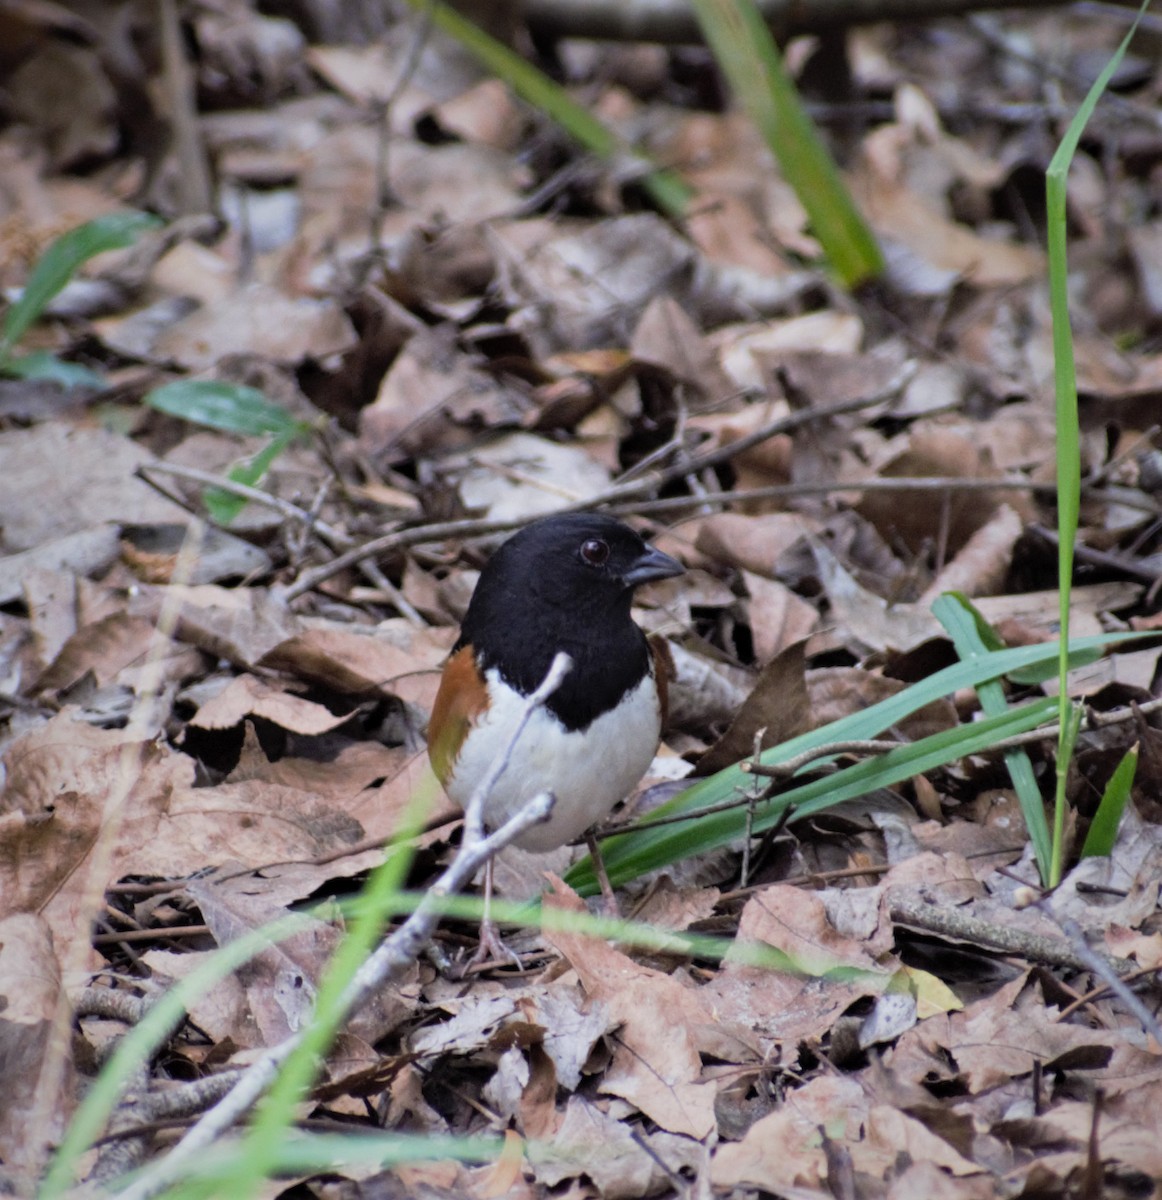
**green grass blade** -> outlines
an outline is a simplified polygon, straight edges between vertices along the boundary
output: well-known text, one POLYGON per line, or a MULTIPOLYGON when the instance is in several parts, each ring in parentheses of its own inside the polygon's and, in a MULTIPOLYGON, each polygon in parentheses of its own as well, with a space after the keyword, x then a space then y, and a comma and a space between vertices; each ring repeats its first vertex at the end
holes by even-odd
MULTIPOLYGON (((273 463, 295 438, 297 431, 291 430, 274 436, 268 444, 248 459, 232 468, 228 476, 230 480, 250 486, 255 486, 260 482, 273 463)), ((213 521, 221 526, 228 526, 239 514, 247 503, 246 499, 218 487, 212 487, 205 490, 203 497, 207 512, 213 521)))
MULTIPOLYGON (((279 1149, 278 1172, 291 1175, 333 1174, 356 1168, 372 1171, 400 1165, 453 1159, 473 1163, 487 1163, 497 1160, 504 1147, 504 1141, 494 1137, 398 1133, 369 1134, 353 1127, 350 1134, 307 1134, 300 1131, 289 1133, 279 1149)), ((245 1146, 227 1143, 191 1166, 184 1181, 164 1192, 162 1200, 201 1200, 212 1196, 239 1200, 235 1182, 247 1167, 245 1146)))
POLYGON ((1121 759, 1106 787, 1091 825, 1081 852, 1081 857, 1105 856, 1112 853, 1126 804, 1130 796, 1137 768, 1139 752, 1136 744, 1121 759))
POLYGON ((105 379, 99 373, 81 364, 63 360, 48 351, 38 350, 26 354, 12 355, 2 361, 0 367, 6 375, 21 379, 44 380, 58 383, 67 388, 78 387, 105 388, 105 379))
POLYGON ((133 211, 107 214, 66 232, 49 246, 33 268, 20 297, 7 311, 0 334, 0 367, 5 364, 14 346, 86 261, 103 252, 128 247, 146 230, 160 226, 161 221, 152 215, 133 211))
POLYGON ((460 42, 490 71, 509 86, 516 94, 552 119, 585 148, 602 158, 636 160, 643 170, 641 184, 662 211, 675 218, 684 216, 693 195, 692 189, 675 173, 659 169, 629 147, 612 131, 570 96, 568 92, 507 46, 487 34, 456 10, 436 0, 407 0, 412 7, 430 17, 434 25, 460 42))
MULTIPOLYGON (((1004 757, 1035 854, 1043 882, 1047 882, 1051 874, 1052 852, 1051 837, 1042 797, 1028 753, 1022 749, 1006 751, 1004 757)), ((984 617, 966 597, 957 593, 948 593, 938 598, 931 610, 948 633, 960 658, 964 660, 986 658, 1004 645, 984 617)), ((983 711, 991 717, 1009 708, 1002 683, 995 679, 982 682, 977 689, 983 711)))
MULTIPOLYGON (((975 687, 988 680, 1056 661, 1058 651, 1055 643, 1005 649, 982 659, 953 664, 894 696, 764 752, 761 760, 769 766, 834 742, 873 738, 929 703, 965 687, 975 687)), ((745 817, 742 810, 694 818, 689 823, 616 835, 603 843, 603 856, 615 882, 623 883, 646 871, 652 870, 742 835, 745 817), (703 842, 703 835, 718 840, 703 842), (617 867, 616 877, 610 863, 617 867)), ((650 815, 651 819, 705 808, 737 797, 754 781, 737 764, 691 786, 650 815)), ((1106 647, 1148 636, 1142 633, 1126 633, 1074 639, 1069 660, 1075 666, 1096 660, 1106 647)), ((587 895, 597 887, 588 858, 576 863, 565 879, 587 895)))
POLYGON ((1065 744, 1071 724, 1065 648, 1068 642, 1074 546, 1079 520, 1080 496, 1080 454, 1075 362, 1069 313, 1066 204, 1068 171, 1085 127, 1125 53, 1151 0, 1143 0, 1138 15, 1108 63, 1092 85, 1053 157, 1047 171, 1047 220, 1050 296, 1052 319, 1057 431, 1058 561, 1061 655, 1059 666, 1059 718, 1060 732, 1054 814, 1054 836, 1049 887, 1060 883, 1064 851, 1062 843, 1067 799, 1065 792, 1070 748, 1065 744))
MULTIPOLYGON (((796 820, 883 787, 888 787, 969 754, 987 751, 999 740, 1036 727, 1051 716, 1056 703, 1049 697, 952 730, 945 731, 788 790, 755 808, 753 832, 761 833, 774 826, 789 806, 796 820)), ((610 880, 615 886, 698 852, 713 850, 743 835, 747 813, 741 808, 693 817, 688 821, 620 835, 603 842, 602 854, 610 880)), ((651 816, 669 815, 689 808, 704 809, 742 797, 748 776, 735 766, 696 784, 651 816)), ((577 864, 565 879, 580 892, 592 895, 597 886, 589 860, 577 864)))
POLYGON ((809 216, 812 232, 820 243, 833 271, 845 287, 850 288, 881 274, 885 266, 878 243, 856 207, 833 160, 801 102, 784 65, 781 54, 754 0, 692 0, 700 25, 730 85, 774 153, 785 176, 809 216))

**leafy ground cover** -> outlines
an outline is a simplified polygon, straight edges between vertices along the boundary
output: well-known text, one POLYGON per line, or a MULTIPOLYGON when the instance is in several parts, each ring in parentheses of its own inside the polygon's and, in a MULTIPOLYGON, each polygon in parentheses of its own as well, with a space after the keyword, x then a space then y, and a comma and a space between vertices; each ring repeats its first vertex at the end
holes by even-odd
MULTIPOLYGON (((460 821, 429 777, 421 740, 441 665, 487 549, 505 529, 562 504, 601 504, 640 523, 689 573, 643 593, 639 621, 674 644, 673 720, 648 781, 617 820, 642 819, 697 778, 885 703, 972 654, 972 636, 942 593, 968 595, 1014 663, 1002 693, 976 686, 968 662, 950 690, 829 752, 839 769, 935 736, 989 735, 964 755, 699 854, 697 825, 650 830, 682 851, 661 871, 612 844, 625 913, 654 934, 606 939, 565 918, 584 910, 585 866, 505 851, 497 875, 513 906, 546 889, 544 925, 511 935, 524 966, 457 976, 475 941, 469 914, 444 921, 433 943, 345 1025, 297 1122, 334 1161, 286 1167, 270 1196, 1150 1196, 1160 1178, 1157 894, 1162 857, 1156 651, 1148 639, 1114 644, 1072 674, 1086 717, 1069 770, 1066 881, 1044 895, 1009 770, 1016 749, 982 724, 1053 691, 1028 664, 1051 655, 1057 624, 1052 353, 1045 245, 1044 170, 1078 102, 1126 30, 1118 14, 1096 9, 867 28, 791 44, 787 57, 886 258, 884 279, 849 296, 822 266, 804 211, 701 48, 560 42, 542 61, 590 112, 682 182, 686 216, 659 213, 636 160, 595 161, 418 18, 374 25, 377 9, 290 18, 240 4, 184 6, 177 49, 142 26, 121 42, 111 12, 12 6, 0 197, 0 279, 14 301, 47 250, 82 223, 149 207, 164 223, 117 217, 127 235, 54 294, 45 321, 5 325, 0 393, 0 620, 5 788, 0 811, 0 1163, 14 1190, 29 1194, 104 1062, 162 994, 292 909, 353 896, 418 798, 424 815, 407 884, 421 892, 456 853, 460 821), (1111 855, 1077 860, 1104 791, 1132 748, 1138 770, 1111 855), (201 216, 202 186, 214 180, 222 218, 201 216)), ((1071 633, 1082 640, 1157 629, 1162 279, 1158 31, 1147 24, 1091 122, 1069 180, 1068 207, 1083 476, 1071 633)), ((301 1031, 348 917, 319 910, 186 1004, 78 1170, 126 1195, 151 1193, 148 1173, 249 1062, 301 1031)), ((1055 731, 1022 741, 1032 787, 1053 798, 1055 731)), ((766 785, 739 773, 739 802, 766 785)))

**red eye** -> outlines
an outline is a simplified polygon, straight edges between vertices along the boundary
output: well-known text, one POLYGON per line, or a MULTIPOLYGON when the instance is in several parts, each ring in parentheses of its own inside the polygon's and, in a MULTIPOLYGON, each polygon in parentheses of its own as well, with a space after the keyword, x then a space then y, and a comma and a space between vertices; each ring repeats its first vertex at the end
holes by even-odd
POLYGON ((610 551, 608 544, 602 540, 594 538, 585 541, 580 548, 581 557, 588 565, 599 567, 605 564, 609 557, 610 551))

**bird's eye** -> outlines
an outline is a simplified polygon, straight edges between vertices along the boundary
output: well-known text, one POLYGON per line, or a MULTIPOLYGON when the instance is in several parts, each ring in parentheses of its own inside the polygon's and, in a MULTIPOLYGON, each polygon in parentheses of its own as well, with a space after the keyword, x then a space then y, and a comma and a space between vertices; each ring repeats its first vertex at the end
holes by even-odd
POLYGON ((593 567, 599 567, 605 564, 609 557, 610 551, 608 544, 600 539, 592 538, 585 541, 580 548, 580 553, 584 562, 593 567))

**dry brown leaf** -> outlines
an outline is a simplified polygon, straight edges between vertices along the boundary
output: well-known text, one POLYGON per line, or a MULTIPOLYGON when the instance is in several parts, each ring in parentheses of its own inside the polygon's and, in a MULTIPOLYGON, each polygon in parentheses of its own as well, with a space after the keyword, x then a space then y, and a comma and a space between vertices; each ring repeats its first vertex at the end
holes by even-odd
POLYGON ((323 359, 351 348, 356 341, 354 330, 339 305, 332 301, 290 297, 263 284, 252 284, 210 308, 200 309, 167 328, 154 343, 151 353, 158 358, 172 360, 193 371, 211 369, 227 354, 258 355, 278 363, 297 364, 307 359, 323 359))
MULTIPOLYGON (((742 489, 787 483, 791 479, 793 440, 789 434, 775 434, 734 456, 731 461, 736 487, 742 489)), ((772 401, 750 404, 738 411, 723 413, 704 413, 693 416, 687 422, 687 429, 710 433, 712 437, 705 448, 726 447, 778 419, 788 411, 784 401, 772 401)))
POLYGON ((360 443, 364 451, 377 457, 405 459, 419 453, 445 450, 471 443, 474 427, 518 424, 528 404, 520 394, 480 369, 471 358, 457 349, 455 331, 451 326, 439 326, 412 336, 383 379, 373 403, 362 410, 359 417, 360 443))
POLYGON ((669 690, 669 723, 674 728, 696 732, 728 725, 753 687, 753 676, 740 668, 694 653, 677 643, 670 645, 676 673, 669 690))
POLYGON ((709 919, 715 911, 720 895, 719 888, 681 887, 664 874, 655 886, 651 887, 643 901, 633 909, 633 919, 655 928, 678 931, 687 929, 694 923, 709 919))
POLYGON ((520 519, 543 515, 601 494, 610 485, 610 473, 580 444, 561 444, 523 431, 488 440, 467 454, 450 456, 442 464, 449 476, 456 480, 460 498, 467 508, 493 519, 520 519))
POLYGON ((436 106, 432 112, 442 127, 466 141, 480 143, 498 149, 513 151, 517 149, 525 128, 525 114, 508 86, 499 79, 486 78, 475 86, 436 106))
POLYGON ((1047 1064, 1073 1050, 1088 1049, 1108 1062, 1115 1048, 1125 1046, 1124 1034, 1056 1022, 1037 987, 1029 987, 1023 976, 960 1012, 933 1016, 903 1035, 897 1047, 886 1053, 885 1064, 907 1076, 921 1068, 903 1065, 912 1062, 932 1064, 933 1059, 948 1055, 970 1092, 975 1095, 1032 1072, 1035 1061, 1047 1064))
POLYGON ((62 424, 49 423, 26 429, 11 429, 0 433, 0 510, 4 515, 4 539, 10 550, 30 549, 57 537, 111 523, 188 522, 188 514, 179 506, 163 498, 134 474, 153 457, 131 440, 99 428, 71 428, 62 424), (84 480, 85 487, 77 487, 77 480, 84 480))
POLYGON ((865 139, 863 159, 851 178, 852 188, 864 214, 882 238, 907 248, 910 254, 930 269, 969 279, 979 287, 1010 285, 1041 277, 1044 271, 1043 256, 1034 248, 981 237, 967 227, 951 220, 929 199, 912 190, 902 171, 901 158, 911 145, 911 134, 896 126, 883 126, 865 139))
POLYGON ((301 621, 277 594, 265 589, 251 588, 226 588, 205 584, 196 586, 172 585, 168 588, 142 589, 141 610, 155 618, 168 597, 177 609, 177 635, 181 640, 196 646, 217 658, 223 658, 240 668, 252 668, 275 646, 298 633, 301 621))
MULTIPOLYGON (((1017 503, 1010 493, 954 492, 939 494, 939 501, 901 502, 900 497, 889 492, 867 492, 858 505, 858 511, 875 525, 887 539, 901 538, 917 553, 926 544, 946 546, 949 553, 955 554, 975 531, 984 525, 1001 502, 1017 503)), ((965 433, 928 423, 908 436, 903 445, 880 468, 880 474, 888 478, 934 476, 984 480, 998 477, 998 471, 984 450, 965 433)))
POLYGON ((749 597, 746 607, 752 635, 755 659, 760 663, 768 663, 792 644, 808 637, 820 624, 820 616, 815 607, 800 597, 783 583, 744 571, 743 578, 749 597))
MULTIPOLYGON (((775 884, 763 889, 748 900, 739 923, 739 937, 763 942, 784 952, 809 975, 818 976, 838 966, 854 967, 881 978, 885 986, 892 968, 870 955, 865 940, 841 935, 828 918, 826 906, 819 895, 789 885, 775 884)), ((875 988, 874 979, 864 982, 864 988, 875 988)))
POLYGON ((310 628, 265 652, 259 666, 284 672, 348 695, 394 694, 430 707, 439 681, 439 671, 456 635, 452 628, 418 629, 404 622, 388 622, 364 632, 352 627, 310 628))
POLYGON ((634 1200, 659 1193, 672 1183, 675 1171, 698 1170, 703 1164, 705 1152, 696 1141, 662 1131, 639 1132, 582 1097, 573 1096, 568 1102, 563 1120, 549 1143, 537 1149, 531 1155, 537 1179, 546 1186, 555 1188, 567 1179, 588 1176, 607 1200, 634 1200))
POLYGON ((712 345, 718 350, 720 365, 736 388, 762 395, 766 391, 767 379, 765 364, 771 358, 790 352, 814 351, 853 354, 859 350, 864 332, 860 319, 853 314, 826 310, 801 316, 755 324, 729 326, 716 331, 710 338, 712 345))
MULTIPOLYGON (((547 929, 545 937, 571 963, 590 999, 607 1005, 613 1020, 621 1026, 613 1060, 603 1079, 601 1091, 626 1099, 664 1129, 696 1138, 706 1137, 715 1127, 714 1105, 715 1087, 704 1080, 692 1026, 710 1024, 713 1018, 694 990, 657 971, 642 967, 602 940, 547 929)), ((550 875, 551 889, 545 896, 545 904, 569 911, 584 911, 582 901, 560 880, 550 875)))
POLYGON ((465 997, 462 988, 438 985, 427 992, 436 1008, 451 1014, 450 1019, 429 1026, 411 1035, 408 1044, 415 1053, 430 1055, 451 1052, 462 1054, 511 1045, 510 1034, 523 1030, 523 1041, 535 1043, 553 1068, 554 1084, 572 1092, 581 1084, 583 1070, 599 1040, 616 1027, 616 1020, 605 1003, 586 995, 572 978, 559 978, 547 986, 538 982, 517 988, 483 982, 465 997))
POLYGON ((399 834, 405 813, 416 803, 430 831, 416 839, 421 848, 448 836, 445 828, 461 811, 445 797, 429 766, 426 753, 364 741, 344 744, 325 762, 289 756, 270 763, 259 747, 251 726, 247 726, 241 759, 227 782, 265 787, 273 797, 299 795, 310 804, 322 804, 363 828, 364 836, 359 841, 342 840, 329 851, 283 859, 275 857, 246 864, 261 867, 261 875, 250 882, 252 890, 273 904, 287 905, 311 895, 332 881, 364 873, 383 862, 383 845, 399 834))
MULTIPOLYGON (((155 633, 154 623, 143 617, 136 617, 123 612, 113 614, 93 624, 84 626, 66 640, 59 652, 34 685, 33 692, 67 689, 90 670, 100 685, 116 680, 127 668, 142 665, 150 650, 155 633)), ((179 648, 169 638, 164 638, 165 657, 171 659, 180 654, 179 648)), ((178 671, 190 673, 191 661, 185 660, 175 665, 178 671)))
POLYGON ((609 219, 596 226, 555 219, 497 223, 489 229, 499 272, 499 285, 507 303, 517 311, 515 319, 540 356, 562 349, 585 349, 607 345, 628 345, 632 330, 649 301, 657 294, 672 290, 688 279, 697 252, 658 215, 643 213, 609 219))
POLYGON ((914 604, 892 604, 861 586, 823 542, 816 542, 813 548, 818 570, 830 607, 830 615, 836 623, 838 634, 853 651, 861 656, 869 650, 907 649, 941 633, 942 628, 927 608, 914 604))
MULTIPOLYGON (((312 1014, 317 988, 327 964, 342 938, 342 931, 334 925, 306 917, 306 926, 255 955, 235 973, 243 993, 244 1004, 234 1012, 228 1035, 241 1047, 276 1045, 303 1028, 312 1014)), ((183 890, 194 900, 219 945, 225 945, 286 915, 286 910, 271 902, 231 867, 218 878, 212 876, 188 881, 183 890)), ((353 1035, 375 1042, 389 1033, 414 1012, 418 998, 416 965, 398 982, 382 989, 353 1016, 347 1027, 353 1035)))
MULTIPOLYGON (((998 596, 982 596, 974 599, 974 604, 994 627, 1017 626, 1034 635, 1027 640, 1045 640, 1056 635, 1057 619, 1052 611, 1057 592, 1047 590, 998 596)), ((1070 595, 1070 636, 1095 636, 1108 630, 1108 614, 1132 606, 1142 593, 1139 584, 1123 581, 1075 586, 1070 595)))
MULTIPOLYGON (((99 881, 101 889, 126 873, 180 879, 193 868, 232 862, 248 867, 313 860, 340 852, 362 841, 365 832, 358 820, 301 788, 256 780, 198 788, 193 786, 193 761, 114 731, 97 730, 61 715, 13 744, 6 755, 9 784, 1 820, 7 832, 0 842, 0 872, 6 901, 16 911, 42 910, 64 954, 77 938, 88 939, 88 928, 78 908, 94 853, 105 803, 119 801, 120 831, 110 845, 111 832, 103 831, 109 876, 99 881)), ((381 828, 394 823, 411 794, 412 779, 405 769, 393 780, 363 779, 360 801, 373 809, 381 828)), ((299 897, 318 887, 321 872, 317 869, 268 881, 266 893, 299 897)), ((330 874, 343 875, 343 869, 330 867, 330 874)), ((433 802, 439 792, 431 781, 433 802)))
POLYGON ((805 641, 800 640, 787 647, 763 668, 753 689, 739 709, 726 732, 698 761, 694 774, 702 776, 710 775, 754 754, 756 736, 762 731, 761 746, 764 750, 788 740, 811 727, 812 721, 805 681, 804 664, 805 641))
POLYGON ((321 735, 349 721, 350 714, 334 714, 326 708, 250 675, 244 675, 235 679, 222 691, 201 705, 189 722, 190 727, 211 730, 221 730, 235 727, 248 717, 260 717, 290 731, 309 736, 321 735))
POLYGON ((827 1179, 827 1167, 820 1131, 821 1127, 849 1147, 859 1141, 866 1114, 866 1098, 857 1080, 845 1077, 821 1076, 790 1092, 777 1110, 756 1122, 739 1143, 718 1146, 711 1167, 711 1180, 717 1188, 759 1186, 767 1190, 779 1186, 822 1189, 827 1179))
POLYGON ((774 576, 781 556, 809 535, 819 531, 820 526, 809 518, 796 513, 774 513, 766 515, 748 516, 732 513, 722 513, 700 520, 695 541, 696 548, 711 558, 768 578, 774 576))
MULTIPOLYGON (((67 711, 10 744, 5 755, 7 784, 0 813, 0 880, 6 915, 15 912, 40 912, 50 924, 60 959, 70 962, 77 942, 88 943, 90 914, 81 910, 91 866, 107 863, 108 877, 95 881, 99 893, 123 871, 126 858, 153 843, 162 814, 177 789, 193 781, 193 761, 121 731, 103 730, 75 721, 67 711), (116 820, 116 832, 105 822, 116 820)), ((186 858, 173 874, 184 874, 197 859, 186 858)))
POLYGON ((66 1060, 61 1078, 42 1077, 46 1054, 53 1036, 61 983, 60 970, 49 925, 40 917, 27 913, 4 916, 0 921, 0 1076, 5 1082, 0 1101, 0 1159, 15 1178, 41 1166, 41 1157, 62 1135, 75 1102, 73 1064, 66 1060))
POLYGON ((0 603, 10 603, 19 598, 31 579, 39 572, 57 574, 68 573, 74 576, 98 576, 115 562, 120 549, 119 532, 115 525, 81 530, 50 539, 19 553, 0 557, 0 603))
MULTIPOLYGON (((28 611, 30 628, 36 647, 36 655, 42 670, 55 657, 69 637, 76 632, 78 621, 77 581, 72 571, 34 567, 23 578, 23 594, 28 611)), ((115 531, 110 530, 114 543, 116 539, 115 531)), ((110 561, 117 555, 115 548, 110 561)))
POLYGON ((1010 505, 1002 503, 987 523, 973 533, 950 562, 945 565, 916 603, 921 607, 930 605, 945 591, 956 591, 971 597, 991 594, 999 590, 1004 581, 1012 559, 1013 550, 1026 524, 1010 505))
POLYGON ((663 369, 694 389, 693 407, 714 407, 729 401, 733 387, 718 366, 713 350, 681 305, 667 296, 658 296, 648 304, 635 329, 630 347, 634 359, 663 369))

